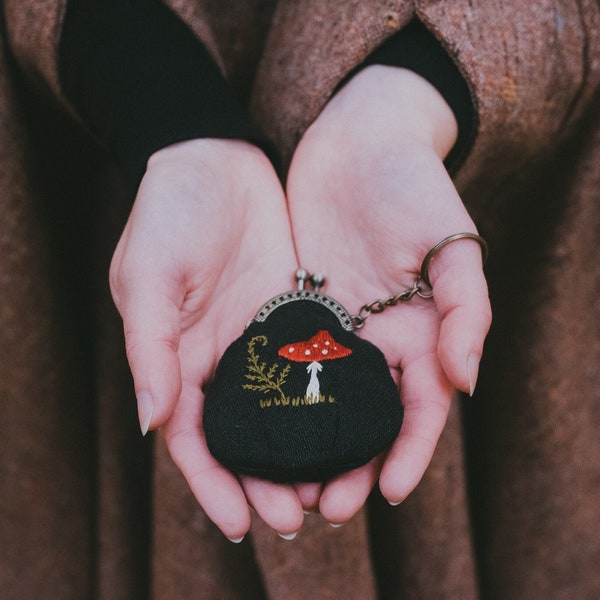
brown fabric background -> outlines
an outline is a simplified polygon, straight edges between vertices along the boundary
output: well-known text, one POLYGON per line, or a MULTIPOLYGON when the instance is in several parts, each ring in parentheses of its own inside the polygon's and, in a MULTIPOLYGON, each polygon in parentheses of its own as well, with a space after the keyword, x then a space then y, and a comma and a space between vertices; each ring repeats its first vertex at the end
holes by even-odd
POLYGON ((125 186, 109 160, 60 107, 54 52, 65 4, 54 0, 4 1, 5 34, 0 49, 0 427, 0 593, 5 599, 278 599, 326 598, 595 599, 600 597, 600 102, 600 12, 598 2, 557 0, 472 2, 410 1, 255 0, 251 2, 174 0, 168 2, 206 43, 240 95, 289 161, 295 145, 344 75, 416 14, 431 29, 454 59, 470 85, 478 114, 478 134, 471 153, 457 177, 457 184, 492 252, 487 267, 494 315, 475 399, 457 399, 431 465, 418 489, 400 507, 390 508, 375 491, 362 513, 341 529, 333 529, 317 515, 309 515, 296 541, 284 542, 256 519, 250 536, 238 547, 225 540, 198 507, 158 437, 140 437, 119 320, 110 300, 106 279, 110 257, 129 207, 125 186))
POLYGON ((8 36, 11 45, 23 68, 31 79, 48 86, 56 94, 60 93, 56 61, 56 50, 60 35, 61 26, 67 4, 67 0, 3 0, 2 4, 6 17, 8 36))

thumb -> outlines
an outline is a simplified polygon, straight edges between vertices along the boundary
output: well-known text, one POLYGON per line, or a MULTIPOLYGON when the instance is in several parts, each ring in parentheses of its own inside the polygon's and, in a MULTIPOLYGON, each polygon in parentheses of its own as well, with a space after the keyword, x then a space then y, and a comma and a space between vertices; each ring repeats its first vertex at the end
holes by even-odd
POLYGON ((137 275, 134 280, 127 283, 126 292, 119 295, 117 306, 122 316, 127 357, 134 381, 140 427, 143 434, 164 424, 170 416, 181 392, 181 371, 178 353, 180 330, 180 312, 179 303, 175 301, 165 282, 157 277, 137 275))

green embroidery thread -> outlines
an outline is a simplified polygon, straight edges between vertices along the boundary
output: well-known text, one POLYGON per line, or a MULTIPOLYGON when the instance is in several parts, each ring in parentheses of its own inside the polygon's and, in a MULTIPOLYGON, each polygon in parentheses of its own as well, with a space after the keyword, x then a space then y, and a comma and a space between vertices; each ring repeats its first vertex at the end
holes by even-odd
POLYGON ((268 393, 275 391, 280 394, 280 400, 278 399, 282 404, 289 404, 289 400, 282 389, 290 370, 291 366, 289 364, 281 370, 278 376, 279 364, 275 362, 267 371, 267 366, 266 362, 261 362, 260 358, 255 349, 255 345, 259 343, 264 347, 268 344, 267 336, 254 336, 248 343, 248 353, 245 378, 252 383, 247 383, 242 385, 243 389, 268 393))
POLYGON ((335 398, 331 396, 326 397, 320 394, 319 399, 316 403, 313 398, 309 399, 305 396, 304 397, 286 398, 285 401, 278 398, 271 398, 263 400, 260 400, 260 406, 262 409, 281 406, 302 407, 304 406, 311 407, 321 403, 335 403, 335 398))

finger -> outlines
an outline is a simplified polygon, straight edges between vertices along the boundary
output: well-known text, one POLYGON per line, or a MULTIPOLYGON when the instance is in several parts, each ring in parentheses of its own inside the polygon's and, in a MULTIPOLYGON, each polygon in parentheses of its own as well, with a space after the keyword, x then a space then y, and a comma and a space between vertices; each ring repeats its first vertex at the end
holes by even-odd
POLYGON ((333 526, 340 526, 352 518, 362 507, 376 482, 380 472, 383 459, 381 455, 363 466, 343 474, 330 481, 324 488, 319 505, 320 512, 327 521, 333 526))
POLYGON ((172 297, 178 288, 171 286, 155 273, 149 274, 138 271, 119 286, 121 291, 118 305, 123 321, 127 357, 133 377, 138 406, 140 425, 143 434, 162 425, 169 417, 181 393, 181 374, 179 358, 177 353, 180 333, 180 303, 172 297))
POLYGON ((458 389, 473 395, 485 338, 491 323, 491 311, 486 281, 482 269, 480 248, 474 241, 465 239, 451 244, 442 250, 432 263, 431 275, 435 303, 441 320, 438 352, 442 366, 450 382, 458 389))
POLYGON ((431 459, 437 443, 445 424, 449 410, 452 394, 452 388, 441 368, 436 355, 432 352, 404 366, 401 394, 405 410, 404 419, 400 433, 385 461, 380 478, 380 488, 383 495, 391 504, 397 504, 404 500, 420 481, 431 459))
POLYGON ((322 483, 295 483, 294 487, 299 498, 305 513, 309 513, 318 511, 318 507, 323 487, 322 483))
POLYGON ((203 399, 198 387, 185 385, 179 402, 172 416, 162 429, 171 457, 182 473, 195 497, 208 516, 231 541, 239 542, 250 529, 250 512, 245 495, 236 477, 226 469, 211 455, 206 443, 201 425, 203 399))
POLYGON ((240 480, 249 502, 266 524, 275 529, 282 538, 289 540, 295 538, 303 522, 303 512, 302 505, 292 485, 280 484, 243 475, 240 480))

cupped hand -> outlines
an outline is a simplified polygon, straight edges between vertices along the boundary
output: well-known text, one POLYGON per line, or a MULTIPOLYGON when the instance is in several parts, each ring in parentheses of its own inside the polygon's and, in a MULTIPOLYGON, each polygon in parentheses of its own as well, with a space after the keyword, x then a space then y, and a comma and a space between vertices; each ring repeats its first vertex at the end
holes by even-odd
POLYGON ((203 388, 212 376, 217 362, 230 342, 240 335, 257 308, 270 297, 290 287, 290 275, 297 268, 283 190, 269 161, 260 150, 242 141, 205 139, 182 142, 152 155, 128 221, 115 252, 110 271, 111 290, 124 324, 127 353, 135 385, 142 432, 161 427, 171 454, 201 506, 228 538, 238 541, 250 527, 250 504, 266 522, 283 535, 293 534, 302 525, 302 505, 293 487, 245 478, 239 480, 210 456, 202 430, 203 388))
MULTIPOLYGON (((455 141, 458 129, 452 112, 435 88, 415 73, 394 67, 370 66, 355 76, 328 104, 302 138, 290 166, 287 187, 289 209, 300 266, 329 277, 325 292, 337 299, 353 314, 365 303, 394 294, 413 285, 424 256, 437 242, 454 233, 477 232, 442 163, 455 141)), ((326 519, 335 524, 344 523, 361 507, 377 479, 384 497, 393 505, 401 501, 415 488, 429 463, 447 417, 454 388, 471 394, 476 381, 479 361, 491 317, 487 288, 482 269, 481 249, 475 241, 463 239, 446 246, 432 261, 428 272, 433 286, 433 300, 417 298, 370 317, 359 333, 382 349, 399 387, 406 414, 400 434, 388 454, 324 484, 318 507, 326 519)))

